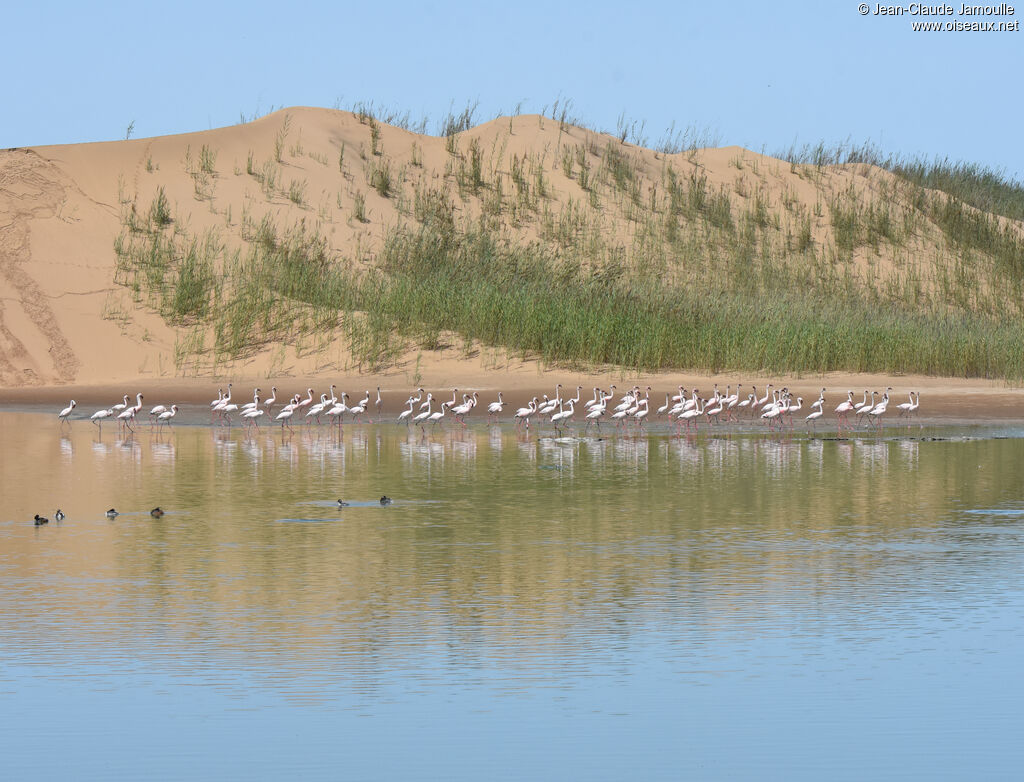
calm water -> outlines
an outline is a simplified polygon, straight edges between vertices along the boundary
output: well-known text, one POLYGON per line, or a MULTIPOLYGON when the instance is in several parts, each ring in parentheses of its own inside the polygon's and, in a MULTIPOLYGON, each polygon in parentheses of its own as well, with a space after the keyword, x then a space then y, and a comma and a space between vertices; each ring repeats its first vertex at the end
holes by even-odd
POLYGON ((423 438, 392 425, 348 427, 344 433, 245 434, 185 425, 158 436, 144 430, 127 442, 80 421, 61 433, 51 415, 9 412, 0 415, 0 773, 4 779, 270 778, 395 779, 860 779, 899 776, 926 779, 1020 779, 1024 755, 1019 736, 1024 720, 1024 440, 1020 431, 894 431, 844 442, 752 433, 728 437, 550 440, 482 426, 423 438), (44 528, 30 523, 36 511, 52 519, 44 528), (147 511, 157 504, 168 512, 157 521, 147 511), (51 516, 58 505, 68 514, 60 525, 51 516))

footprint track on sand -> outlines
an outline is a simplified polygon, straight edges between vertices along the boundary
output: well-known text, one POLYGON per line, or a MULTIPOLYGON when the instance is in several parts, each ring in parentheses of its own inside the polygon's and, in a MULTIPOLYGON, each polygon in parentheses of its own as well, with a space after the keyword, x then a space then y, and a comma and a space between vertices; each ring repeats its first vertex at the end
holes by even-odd
POLYGON ((67 382, 76 378, 80 362, 60 328, 54 312, 40 286, 22 267, 30 258, 31 220, 56 216, 66 197, 67 187, 66 178, 60 169, 31 150, 5 150, 0 153, 0 276, 7 294, 0 301, 0 382, 10 385, 35 384, 55 379, 67 382), (15 299, 48 344, 48 356, 53 369, 41 367, 7 323, 7 308, 3 299, 15 299), (53 378, 39 376, 49 370, 55 374, 53 378))

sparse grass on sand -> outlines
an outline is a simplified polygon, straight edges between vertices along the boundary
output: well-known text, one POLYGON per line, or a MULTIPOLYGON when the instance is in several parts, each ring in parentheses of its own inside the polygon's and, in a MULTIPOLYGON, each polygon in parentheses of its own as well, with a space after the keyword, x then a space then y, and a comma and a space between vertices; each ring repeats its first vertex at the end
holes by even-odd
MULTIPOLYGON (((559 150, 507 154, 498 141, 489 149, 470 135, 474 106, 448 116, 440 128, 449 160, 443 178, 421 172, 423 151, 414 143, 410 163, 396 165, 384 144, 381 124, 364 105, 359 120, 369 126, 370 152, 364 171, 370 191, 395 203, 403 218, 390 225, 372 258, 339 256, 315 226, 276 224, 266 217, 244 235, 244 246, 234 246, 213 231, 193 237, 174 216, 161 189, 147 209, 127 211, 117 244, 118 280, 177 326, 210 328, 214 355, 231 358, 305 334, 344 331, 361 366, 380 368, 411 346, 435 346, 442 332, 567 366, 615 365, 642 370, 911 373, 1018 379, 1024 377, 1024 239, 1024 187, 994 172, 968 164, 885 158, 871 148, 790 150, 778 159, 738 156, 729 164, 733 182, 713 184, 675 135, 662 142, 657 167, 625 141, 643 128, 623 121, 618 139, 583 132, 559 116, 559 150), (813 202, 795 192, 813 187, 813 202), (783 189, 767 183, 790 178, 783 189)), ((283 150, 292 128, 287 114, 262 169, 251 151, 245 168, 271 198, 278 190, 283 150)), ((306 203, 306 183, 292 178, 286 196, 298 208, 306 203)), ((367 221, 366 195, 355 190, 350 213, 359 224, 367 221)), ((200 170, 213 175, 216 154, 203 147, 200 170)), ((344 144, 337 153, 339 188, 345 186, 344 144)))

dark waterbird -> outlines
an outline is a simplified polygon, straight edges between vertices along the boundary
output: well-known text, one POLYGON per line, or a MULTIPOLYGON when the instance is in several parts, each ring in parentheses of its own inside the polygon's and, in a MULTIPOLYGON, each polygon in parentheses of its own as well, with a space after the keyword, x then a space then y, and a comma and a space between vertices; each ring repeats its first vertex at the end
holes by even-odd
POLYGON ((386 506, 392 504, 393 500, 385 495, 380 498, 380 506, 386 506))
POLYGON ((117 511, 113 508, 107 510, 105 515, 109 518, 114 518, 119 515, 117 511))
POLYGON ((50 521, 48 519, 37 514, 35 514, 34 518, 34 522, 35 526, 45 525, 50 521))
POLYGON ((346 502, 341 499, 338 499, 337 502, 340 508, 341 507, 348 507, 349 505, 350 504, 346 502))
POLYGON ((59 522, 64 520, 66 516, 62 510, 58 508, 54 515, 55 519, 59 522))
POLYGON ((159 518, 164 515, 164 511, 158 506, 150 510, 150 515, 155 518, 159 518))

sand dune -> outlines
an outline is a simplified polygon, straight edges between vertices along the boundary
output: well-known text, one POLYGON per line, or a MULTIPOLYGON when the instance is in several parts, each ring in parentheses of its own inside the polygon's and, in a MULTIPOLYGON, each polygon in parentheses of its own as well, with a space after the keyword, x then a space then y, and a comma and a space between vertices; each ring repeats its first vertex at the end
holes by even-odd
MULTIPOLYGON (((458 216, 478 220, 486 207, 481 197, 460 192, 452 161, 467 161, 474 149, 487 180, 509 182, 513 167, 527 162, 542 180, 548 213, 587 198, 578 174, 562 160, 567 154, 594 161, 610 143, 638 173, 639 197, 653 196, 663 184, 667 162, 682 177, 697 173, 740 200, 757 192, 781 215, 783 202, 798 202, 811 215, 821 186, 783 162, 736 147, 665 154, 620 143, 617 139, 536 115, 497 119, 457 134, 458 155, 453 157, 449 139, 419 135, 343 111, 299 107, 279 111, 248 124, 176 136, 102 143, 15 149, 0 152, 0 387, 8 389, 54 387, 132 387, 190 378, 189 388, 205 388, 223 376, 245 381, 272 377, 302 379, 350 378, 354 386, 410 387, 421 383, 470 387, 539 388, 551 379, 577 376, 487 347, 425 351, 413 344, 385 369, 364 378, 341 334, 323 334, 316 344, 270 344, 243 359, 214 363, 182 360, 185 329, 169 325, 142 295, 116 279, 115 243, 131 211, 145 212, 161 188, 171 204, 176 229, 196 236, 213 229, 228 247, 246 247, 246 231, 267 216, 278 225, 315 225, 338 257, 372 265, 388 229, 409 217, 417 188, 448 188, 458 216), (393 192, 384 198, 373 185, 374 172, 385 165, 394 181, 393 192)), ((877 171, 869 178, 846 166, 825 171, 832 193, 852 188, 867 193, 890 174, 877 171)), ((609 207, 603 210, 599 230, 613 241, 630 242, 638 227, 609 207)), ((513 219, 505 228, 526 243, 542 236, 541 219, 513 219)), ((812 225, 816 242, 830 242, 828 218, 818 215, 812 225)), ((877 274, 893 262, 884 252, 862 260, 877 274)), ((643 377, 669 387, 695 379, 667 374, 643 377)), ((977 381, 970 388, 1004 389, 1006 384, 977 381)), ((844 376, 842 385, 863 386, 844 376)), ((954 394, 959 386, 942 382, 954 394)))

